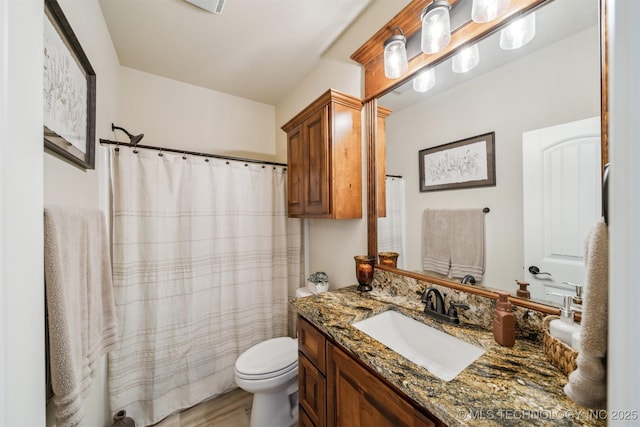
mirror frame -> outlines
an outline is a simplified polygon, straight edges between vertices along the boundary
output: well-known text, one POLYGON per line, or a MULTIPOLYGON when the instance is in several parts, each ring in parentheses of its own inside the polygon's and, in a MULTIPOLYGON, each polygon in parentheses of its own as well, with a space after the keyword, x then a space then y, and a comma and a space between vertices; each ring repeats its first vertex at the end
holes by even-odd
MULTIPOLYGON (((377 187, 378 161, 376 154, 380 152, 377 121, 378 113, 377 99, 408 81, 419 71, 425 67, 434 66, 455 54, 458 49, 478 41, 506 25, 511 17, 524 14, 552 2, 554 0, 512 0, 509 9, 495 20, 488 23, 479 24, 469 20, 453 32, 450 44, 440 52, 431 55, 420 53, 409 60, 409 68, 405 75, 395 79, 387 79, 384 75, 383 49, 385 40, 391 35, 396 27, 402 28, 407 39, 421 30, 420 13, 433 0, 413 0, 355 52, 351 55, 351 59, 364 66, 364 103, 365 138, 367 157, 367 235, 368 255, 377 258, 377 238, 378 198, 380 194, 377 187)), ((607 0, 599 0, 600 49, 601 53, 601 171, 608 162, 608 59, 607 0)), ((423 274, 376 264, 374 268, 465 292, 494 299, 498 299, 498 294, 488 288, 473 287, 454 282, 427 276, 423 274)), ((559 314, 559 308, 531 300, 510 296, 509 300, 516 305, 549 314, 559 314)), ((452 6, 460 0, 448 0, 452 6)))

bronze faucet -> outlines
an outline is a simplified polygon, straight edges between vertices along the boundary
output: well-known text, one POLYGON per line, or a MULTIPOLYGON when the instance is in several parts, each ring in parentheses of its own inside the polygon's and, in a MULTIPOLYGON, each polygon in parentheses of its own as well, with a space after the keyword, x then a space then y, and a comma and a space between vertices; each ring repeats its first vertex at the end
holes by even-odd
POLYGON ((460 322, 456 308, 469 309, 469 305, 457 303, 450 301, 449 308, 445 314, 445 303, 442 295, 439 290, 433 287, 428 287, 421 296, 421 301, 426 304, 424 312, 427 315, 438 320, 453 324, 459 324, 460 322), (432 298, 432 294, 435 295, 436 300, 435 307, 432 298))

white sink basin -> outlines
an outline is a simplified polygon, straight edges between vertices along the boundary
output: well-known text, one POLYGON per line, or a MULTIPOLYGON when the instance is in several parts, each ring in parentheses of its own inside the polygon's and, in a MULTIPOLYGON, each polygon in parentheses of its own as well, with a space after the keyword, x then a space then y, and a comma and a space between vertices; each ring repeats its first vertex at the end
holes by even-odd
POLYGON ((415 363, 425 368, 444 381, 450 381, 486 351, 482 348, 468 343, 397 312, 390 310, 361 321, 353 323, 353 326, 415 363))

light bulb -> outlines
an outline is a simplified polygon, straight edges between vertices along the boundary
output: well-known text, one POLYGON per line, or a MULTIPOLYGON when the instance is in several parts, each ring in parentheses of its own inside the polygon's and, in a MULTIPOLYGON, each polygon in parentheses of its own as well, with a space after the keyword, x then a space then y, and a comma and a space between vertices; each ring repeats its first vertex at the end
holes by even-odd
POLYGON ((534 38, 536 30, 535 15, 535 11, 523 17, 518 19, 500 31, 500 47, 505 50, 511 50, 519 48, 527 44, 534 38))
POLYGON ((437 0, 423 11, 421 19, 422 23, 421 40, 421 51, 427 54, 433 54, 445 48, 449 43, 451 39, 450 17, 449 14, 450 4, 445 0, 437 0))
POLYGON ((477 66, 479 62, 479 49, 477 44, 474 44, 463 49, 452 58, 452 71, 456 73, 465 73, 471 70, 477 66))
POLYGON ((401 35, 394 35, 385 41, 384 50, 384 66, 385 76, 390 79, 402 76, 408 69, 408 63, 406 49, 406 38, 401 35))
POLYGON ((435 83, 435 68, 430 68, 419 73, 413 80, 413 89, 417 92, 426 92, 434 87, 435 83))
POLYGON ((474 22, 481 23, 489 22, 494 20, 508 9, 511 0, 473 0, 472 7, 471 17, 474 22))

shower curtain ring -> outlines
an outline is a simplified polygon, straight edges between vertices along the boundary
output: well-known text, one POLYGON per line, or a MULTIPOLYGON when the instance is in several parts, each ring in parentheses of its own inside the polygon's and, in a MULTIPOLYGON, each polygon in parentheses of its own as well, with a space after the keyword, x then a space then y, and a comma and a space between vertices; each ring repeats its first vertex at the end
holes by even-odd
POLYGON ((183 154, 182 159, 185 160, 187 159, 186 152, 183 152, 183 154))

